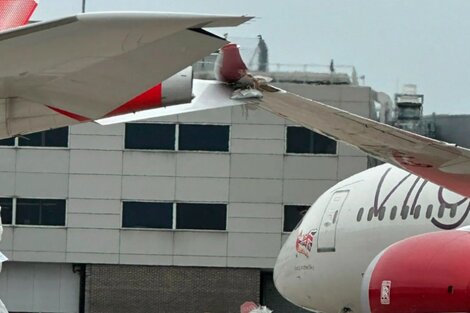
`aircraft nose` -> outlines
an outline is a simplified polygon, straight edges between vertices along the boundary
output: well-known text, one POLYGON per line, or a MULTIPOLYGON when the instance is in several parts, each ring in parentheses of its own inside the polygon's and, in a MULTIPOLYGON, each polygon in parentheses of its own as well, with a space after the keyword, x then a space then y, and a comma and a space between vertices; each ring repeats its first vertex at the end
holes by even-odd
POLYGON ((290 301, 295 303, 295 290, 298 284, 295 271, 296 264, 295 237, 291 234, 281 249, 274 267, 273 278, 275 286, 279 293, 285 298, 290 301))

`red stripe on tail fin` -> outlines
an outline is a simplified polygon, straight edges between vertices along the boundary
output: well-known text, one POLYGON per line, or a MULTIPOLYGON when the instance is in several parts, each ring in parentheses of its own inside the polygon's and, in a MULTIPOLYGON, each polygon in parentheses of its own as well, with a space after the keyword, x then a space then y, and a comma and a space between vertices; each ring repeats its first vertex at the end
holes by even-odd
POLYGON ((28 22, 35 9, 37 6, 37 0, 0 0, 0 31, 24 25, 28 22))
POLYGON ((52 110, 63 115, 76 120, 80 122, 87 122, 92 120, 90 119, 77 114, 60 109, 55 107, 50 106, 46 106, 48 107, 52 110))
POLYGON ((105 115, 105 117, 115 116, 130 113, 134 113, 139 111, 151 109, 156 108, 161 106, 162 102, 162 84, 158 84, 150 89, 134 98, 105 115))

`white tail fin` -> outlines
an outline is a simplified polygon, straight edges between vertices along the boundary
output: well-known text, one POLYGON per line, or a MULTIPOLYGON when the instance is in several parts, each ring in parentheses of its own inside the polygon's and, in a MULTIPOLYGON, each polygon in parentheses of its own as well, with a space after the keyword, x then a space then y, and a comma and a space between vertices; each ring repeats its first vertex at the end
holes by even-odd
POLYGON ((0 0, 0 31, 24 25, 28 22, 30 18, 38 4, 38 0, 0 0))

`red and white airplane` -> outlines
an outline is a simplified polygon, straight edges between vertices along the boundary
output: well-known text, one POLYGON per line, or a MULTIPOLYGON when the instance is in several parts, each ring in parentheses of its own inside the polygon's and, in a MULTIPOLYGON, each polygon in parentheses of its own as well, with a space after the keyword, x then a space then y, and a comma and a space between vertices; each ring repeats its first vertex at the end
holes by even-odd
POLYGON ((221 79, 232 84, 250 84, 263 92, 263 98, 256 101, 260 107, 334 139, 348 143, 388 163, 364 171, 340 182, 320 196, 284 244, 278 257, 274 270, 274 282, 279 292, 292 303, 315 312, 356 312, 391 313, 470 312, 470 201, 470 150, 392 127, 270 86, 264 78, 258 79, 246 73, 246 68, 235 45, 222 47, 219 69, 221 79))
MULTIPOLYGON (((0 139, 53 128, 122 115, 127 113, 191 102, 193 82, 190 65, 228 43, 226 40, 206 31, 205 28, 235 26, 247 21, 251 17, 141 12, 99 13, 81 14, 56 20, 26 25, 38 4, 36 0, 0 0, 0 139)), ((193 108, 182 107, 174 113, 191 111, 208 97, 225 105, 234 103, 220 87, 216 91, 209 82, 199 87, 202 94, 193 104, 193 108)), ((0 300, 0 313, 8 312, 0 300)), ((0 252, 0 267, 6 259, 0 252)), ((0 219, 0 241, 2 228, 0 219)), ((203 107, 210 108, 210 103, 203 107)))
MULTIPOLYGON (((236 25, 248 19, 244 17, 231 17, 145 13, 94 13, 20 27, 0 33, 0 138, 119 115, 155 107, 161 108, 129 115, 135 119, 194 111, 241 103, 253 104, 335 139, 349 143, 388 163, 350 177, 325 192, 314 204, 283 246, 274 270, 275 284, 281 294, 292 302, 309 310, 328 313, 345 312, 470 312, 470 229, 465 227, 470 224, 470 150, 424 137, 367 119, 327 105, 286 92, 270 85, 265 78, 250 76, 235 44, 222 47, 217 67, 218 78, 222 83, 208 83, 201 95, 209 100, 215 97, 223 101, 198 102, 197 96, 192 103, 163 107, 168 105, 187 102, 192 96, 187 73, 176 77, 174 84, 164 80, 224 44, 224 40, 209 34, 200 28, 236 25), (166 83, 174 87, 166 89, 166 83)), ((31 14, 21 11, 24 23, 31 14)), ((25 1, 5 0, 13 8, 12 3, 25 1)), ((6 15, 5 7, 0 7, 0 14, 6 15)))
POLYGON ((192 98, 192 73, 189 66, 228 43, 225 39, 208 32, 204 28, 236 26, 251 18, 247 17, 143 12, 87 13, 55 20, 26 25, 37 4, 37 0, 1 0, 0 8, 0 138, 9 137, 138 111, 190 102, 192 98))

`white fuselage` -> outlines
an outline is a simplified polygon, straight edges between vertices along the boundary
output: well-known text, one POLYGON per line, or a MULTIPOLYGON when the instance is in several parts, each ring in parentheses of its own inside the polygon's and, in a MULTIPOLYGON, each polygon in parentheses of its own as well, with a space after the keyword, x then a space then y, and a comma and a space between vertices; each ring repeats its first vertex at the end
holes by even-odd
POLYGON ((274 269, 274 279, 276 287, 283 296, 295 304, 310 310, 330 313, 345 312, 361 312, 361 291, 362 275, 376 255, 393 243, 411 236, 423 233, 456 228, 469 224, 470 201, 464 197, 449 191, 389 164, 385 164, 357 174, 339 183, 324 193, 312 206, 300 224, 291 234, 282 248, 274 269))

